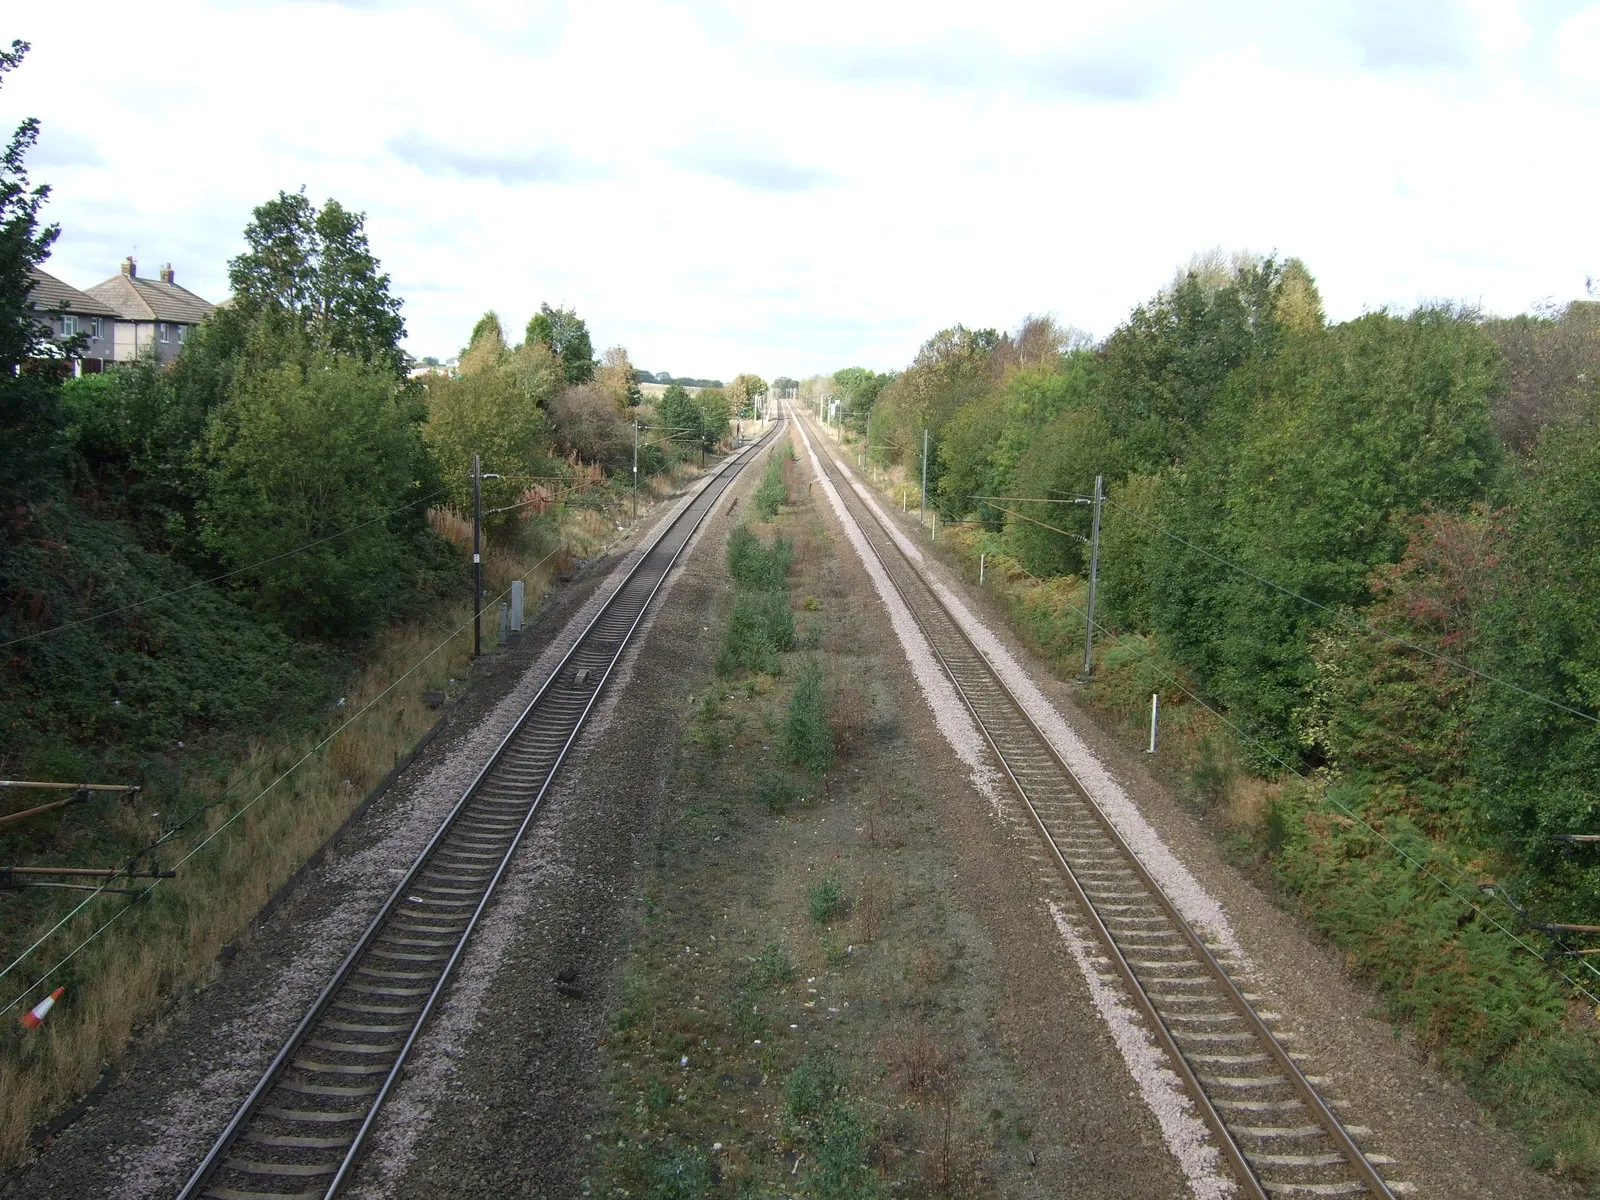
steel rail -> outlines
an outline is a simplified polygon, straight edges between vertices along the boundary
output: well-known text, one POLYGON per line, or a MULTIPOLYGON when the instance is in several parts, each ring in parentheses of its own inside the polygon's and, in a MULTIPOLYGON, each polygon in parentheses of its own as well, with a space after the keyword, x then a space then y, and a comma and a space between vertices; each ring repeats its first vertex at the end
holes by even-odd
MULTIPOLYGON (((399 1077, 418 1035, 450 979, 467 943, 556 776, 586 724, 589 715, 661 587, 704 520, 733 479, 782 428, 781 421, 759 439, 731 455, 653 539, 558 662, 384 902, 178 1194, 177 1200, 209 1196, 228 1198, 248 1195, 332 1198, 350 1175, 382 1106, 399 1077), (614 612, 630 587, 649 565, 659 565, 659 575, 637 607, 554 758, 464 928, 454 933, 455 945, 426 1000, 413 1017, 408 1034, 324 1191, 289 1193, 244 1193, 226 1189, 205 1191, 212 1175, 228 1166, 224 1160, 299 1051, 407 896, 412 890, 487 779, 522 735, 568 666, 614 612), (651 563, 658 549, 678 531, 684 537, 664 565, 651 563)), ((307 1173, 290 1170, 283 1177, 307 1173)))
MULTIPOLYGON (((1192 925, 1180 913, 996 669, 931 587, 927 586, 880 518, 869 510, 871 518, 933 604, 1046 754, 1068 779, 1098 823, 1099 831, 1111 842, 1226 997, 1370 1194, 1385 1200, 1394 1200, 1394 1193, 1192 925)), ((1267 1193, 1257 1175, 1124 953, 1010 761, 969 693, 916 604, 910 598, 861 517, 852 482, 841 478, 836 481, 847 510, 885 569, 885 575, 906 606, 1022 801, 1109 957, 1246 1192, 1254 1200, 1266 1200, 1267 1193)), ((824 442, 817 459, 836 475, 839 470, 824 442)))

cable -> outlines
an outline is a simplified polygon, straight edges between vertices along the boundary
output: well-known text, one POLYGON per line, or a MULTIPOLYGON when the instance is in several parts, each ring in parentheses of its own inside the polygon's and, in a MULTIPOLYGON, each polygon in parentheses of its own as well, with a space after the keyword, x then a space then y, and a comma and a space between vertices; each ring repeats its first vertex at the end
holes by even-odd
POLYGON ((359 524, 251 564, 151 597, 114 609, 1 642, 0 649, 23 643, 91 623, 171 598, 258 568, 347 535, 444 494, 448 489, 441 488, 430 494, 397 507, 359 524))
POLYGON ((1438 661, 1469 673, 1491 683, 1508 688, 1522 695, 1599 725, 1600 717, 1552 699, 1387 631, 1357 616, 1306 597, 1229 560, 1147 520, 1138 514, 1106 498, 1105 502, 1155 531, 1227 567, 1283 594, 1349 623, 1361 626, 1369 631, 1438 661))
MULTIPOLYGON (((335 730, 311 748, 250 800, 173 864, 174 870, 186 863, 238 820, 302 765, 369 711, 395 688, 470 626, 475 618, 469 617, 426 654, 390 683, 335 730)), ((42 974, 33 984, 0 1009, 1 1017, 33 993, 57 971, 120 919, 165 880, 159 878, 153 881, 42 974)), ((0 979, 7 975, 108 886, 103 884, 101 888, 81 902, 47 933, 0 971, 0 979)), ((564 547, 558 546, 527 570, 523 579, 564 547)), ((216 801, 184 819, 186 824, 217 805, 216 801)), ((490 599, 489 604, 496 603, 511 591, 509 587, 490 599)))

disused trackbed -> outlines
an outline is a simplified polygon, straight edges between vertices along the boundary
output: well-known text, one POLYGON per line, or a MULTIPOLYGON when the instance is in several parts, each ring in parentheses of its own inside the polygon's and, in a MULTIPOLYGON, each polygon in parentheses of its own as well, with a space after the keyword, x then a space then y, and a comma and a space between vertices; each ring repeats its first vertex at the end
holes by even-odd
POLYGON ((333 1196, 348 1178, 379 1111, 521 839, 656 593, 698 526, 741 468, 773 437, 776 430, 727 460, 659 535, 567 653, 395 889, 179 1194, 179 1200, 316 1200, 333 1196))
POLYGON ((1206 941, 1181 915, 984 656, 857 490, 858 484, 831 456, 827 438, 817 432, 813 447, 855 522, 919 626, 1018 794, 1079 909, 1084 931, 1099 942, 1230 1166, 1243 1195, 1259 1200, 1277 1196, 1393 1196, 1411 1186, 1386 1182, 1378 1168, 1394 1160, 1361 1148, 1355 1140, 1371 1131, 1342 1124, 1318 1089, 1319 1077, 1307 1075, 1286 1043, 1293 1035, 1273 1028, 1281 1018, 1253 1007, 1260 998, 1239 987, 1221 960, 1227 951, 1206 941))

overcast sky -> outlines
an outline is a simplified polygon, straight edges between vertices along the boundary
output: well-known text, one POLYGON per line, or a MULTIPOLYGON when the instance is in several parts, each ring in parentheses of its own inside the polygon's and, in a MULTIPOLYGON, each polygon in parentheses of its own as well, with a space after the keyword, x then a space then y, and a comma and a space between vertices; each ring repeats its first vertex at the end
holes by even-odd
POLYGON ((181 284, 218 301, 252 207, 285 188, 366 211, 371 244, 404 301, 411 353, 452 355, 488 307, 517 332, 541 300, 576 307, 599 347, 622 342, 640 367, 677 374, 799 376, 852 364, 897 368, 940 326, 1008 327, 1039 311, 1103 337, 1196 251, 1217 246, 1301 256, 1317 277, 1331 318, 1447 297, 1504 313, 1583 296, 1588 273, 1600 274, 1600 4, 1503 0, 1373 0, 1099 3, 721 3, 286 3, 174 1, 154 7, 119 3, 34 4, 13 13, 1 34, 31 41, 34 50, 0 90, 0 122, 43 119, 32 175, 55 188, 48 214, 64 228, 49 270, 80 288, 105 279, 130 252, 148 274, 171 260, 181 284))

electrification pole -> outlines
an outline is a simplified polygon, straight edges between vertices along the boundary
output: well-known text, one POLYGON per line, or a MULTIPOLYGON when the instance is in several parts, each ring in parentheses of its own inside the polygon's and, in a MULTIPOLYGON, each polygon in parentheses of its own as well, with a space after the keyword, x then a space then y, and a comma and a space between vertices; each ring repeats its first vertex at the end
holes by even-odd
POLYGON ((929 432, 925 426, 923 444, 921 483, 921 497, 919 505, 919 525, 924 524, 924 512, 926 505, 928 454, 929 432))
POLYGON ((473 657, 478 657, 481 652, 481 606, 483 593, 481 551, 481 471, 479 455, 473 455, 473 563, 474 585, 474 624, 473 657))
POLYGON ((1089 586, 1086 611, 1086 624, 1084 664, 1080 678, 1086 680, 1092 675, 1092 645, 1094 629, 1094 618, 1097 588, 1098 562, 1103 494, 1103 475, 1095 477, 1090 554, 1089 586))
POLYGON ((638 441, 638 420, 636 415, 633 422, 633 455, 632 478, 632 518, 636 520, 637 516, 638 441))

